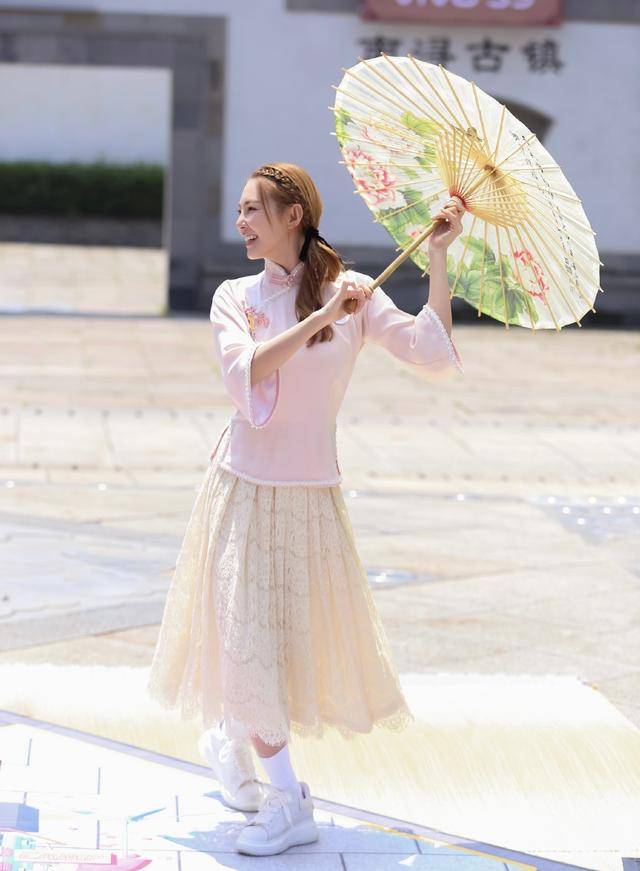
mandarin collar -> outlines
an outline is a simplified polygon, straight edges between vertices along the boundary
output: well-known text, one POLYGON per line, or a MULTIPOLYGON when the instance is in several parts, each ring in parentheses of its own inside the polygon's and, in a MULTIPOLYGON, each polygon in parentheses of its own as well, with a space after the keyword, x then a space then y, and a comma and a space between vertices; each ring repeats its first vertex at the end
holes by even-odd
POLYGON ((289 287, 297 286, 300 282, 304 268, 304 261, 299 261, 291 272, 287 273, 285 269, 279 264, 272 260, 265 258, 265 267, 264 269, 266 281, 270 284, 289 287))

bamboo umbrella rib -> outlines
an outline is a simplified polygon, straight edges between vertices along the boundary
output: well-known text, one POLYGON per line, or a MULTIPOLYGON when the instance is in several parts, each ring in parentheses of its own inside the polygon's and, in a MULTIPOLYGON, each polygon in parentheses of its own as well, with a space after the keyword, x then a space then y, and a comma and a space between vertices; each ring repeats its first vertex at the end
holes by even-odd
MULTIPOLYGON (((443 96, 435 87, 427 77, 421 67, 417 65, 413 56, 409 54, 408 57, 424 81, 444 106, 453 119, 455 126, 461 127, 462 125, 459 119, 452 110, 449 104, 445 101, 443 96)), ((386 54, 385 57, 389 57, 386 54)))
POLYGON ((495 160, 498 150, 502 134, 503 124, 506 110, 506 106, 502 104, 498 131, 495 146, 492 152, 490 159, 491 163, 495 162, 495 160))
POLYGON ((475 82, 473 80, 471 83, 475 102, 483 134, 483 138, 484 142, 488 144, 489 139, 479 101, 478 94, 475 82))
POLYGON ((511 200, 512 196, 487 178, 482 185, 477 187, 473 193, 467 194, 466 199, 467 203, 477 208, 495 204, 496 198, 500 196, 507 201, 511 200), (480 197, 478 194, 482 194, 480 197))
MULTIPOLYGON (((394 116, 389 114, 378 107, 374 107, 369 103, 361 98, 336 86, 331 85, 337 91, 336 92, 356 102, 361 103, 373 112, 388 119, 397 126, 399 126, 398 119, 394 116)), ((402 130, 407 132, 409 138, 414 138, 417 143, 421 141, 423 137, 412 130, 403 126, 402 130)))
POLYGON ((472 202, 472 198, 476 191, 485 188, 491 184, 491 177, 483 168, 475 166, 475 170, 465 182, 465 186, 461 188, 461 192, 467 203, 472 202))
POLYGON ((464 190, 467 178, 470 172, 472 172, 475 166, 475 162, 470 160, 471 154, 471 146, 465 138, 460 136, 460 156, 456 163, 458 170, 456 174, 456 190, 460 191, 464 190), (465 150, 466 145, 466 154, 464 158, 464 166, 463 163, 463 154, 465 150))
MULTIPOLYGON (((465 171, 460 182, 460 187, 458 188, 462 191, 466 190, 470 185, 470 181, 474 174, 478 169, 477 165, 475 161, 471 161, 469 165, 469 169, 465 171)), ((469 157, 471 154, 471 147, 469 144, 468 155, 469 157)))
MULTIPOLYGON (((557 284, 558 291, 564 302, 564 303, 571 313, 571 315, 576 323, 579 323, 579 316, 572 304, 571 296, 567 296, 562 288, 562 281, 555 277, 554 278, 557 284)), ((542 252, 536 247, 536 251, 549 272, 549 276, 553 274, 549 268, 549 266, 543 257, 542 252)))
POLYGON ((473 126, 460 100, 457 92, 454 87, 449 75, 443 64, 438 64, 439 68, 446 81, 449 88, 454 97, 454 98, 466 121, 467 127, 473 127, 473 126))
MULTIPOLYGON (((574 203, 581 204, 582 202, 579 198, 571 194, 551 188, 555 196, 569 201, 574 203)), ((535 190, 540 190, 540 184, 520 178, 517 180, 518 184, 537 189, 535 190)))
MULTIPOLYGON (((527 304, 527 312, 529 316, 531 328, 534 332, 537 329, 531 313, 530 305, 535 305, 528 297, 524 280, 520 272, 518 259, 515 255, 515 252, 508 226, 505 230, 505 234, 510 248, 514 263, 514 266, 518 281, 522 289, 526 296, 527 304)), ((542 301, 546 302, 545 297, 542 301)))
POLYGON ((400 75, 416 92, 432 111, 437 113, 442 118, 445 125, 449 126, 450 122, 446 118, 440 111, 427 97, 424 92, 418 88, 416 84, 393 62, 391 57, 383 53, 385 59, 390 65, 396 73, 400 75))
MULTIPOLYGON (((401 132, 399 133, 386 127, 379 127, 375 125, 376 129, 379 129, 385 133, 395 136, 403 145, 404 153, 415 156, 424 157, 424 148, 417 150, 413 150, 407 146, 407 139, 412 140, 417 145, 425 140, 430 141, 437 141, 438 138, 428 135, 417 134, 407 128, 400 128, 394 120, 394 122, 401 132)), ((331 135, 337 136, 338 134, 332 130, 331 135)), ((382 145, 388 149, 388 143, 382 145)), ((348 138, 351 140, 352 138, 349 134, 348 138)))
MULTIPOLYGON (((566 266, 561 259, 555 254, 552 246, 547 243, 545 238, 538 230, 535 222, 527 219, 527 222, 549 250, 562 270, 566 266)), ((574 264, 577 272, 589 283, 593 282, 593 277, 586 269, 582 263, 574 260, 574 264)), ((587 298, 583 296, 584 302, 589 302, 587 298)), ((557 233, 557 228, 553 228, 555 233, 557 233)), ((575 241, 570 237, 569 237, 570 241, 575 241)), ((580 292, 579 285, 578 286, 578 292, 580 292)))
POLYGON ((463 263, 469 244, 469 240, 473 235, 473 231, 478 219, 474 214, 472 225, 468 234, 467 235, 467 241, 465 242, 463 252, 458 264, 453 286, 451 289, 451 297, 455 293, 455 289, 458 283, 459 278, 461 274, 463 263))
MULTIPOLYGON (((567 298, 562 288, 563 283, 561 275, 554 270, 547 261, 545 256, 539 248, 534 239, 532 234, 525 229, 516 228, 517 234, 524 248, 533 248, 547 270, 549 276, 553 278, 560 295, 577 323, 580 325, 578 317, 570 302, 567 298), (523 232, 526 238, 526 243, 522 238, 523 232)), ((583 296, 579 288, 579 282, 576 282, 575 288, 581 296, 583 296)), ((591 303, 583 297, 584 301, 591 307, 591 303)), ((535 233, 535 229, 532 225, 531 229, 535 233)), ((575 289, 572 282, 572 289, 575 289)), ((562 263, 558 265, 562 268, 562 263)), ((541 240, 544 245, 544 240, 541 240)), ((555 256, 552 257, 555 261, 555 256)))
MULTIPOLYGON (((524 140, 522 140, 518 146, 505 157, 500 160, 500 162, 494 165, 494 169, 500 169, 504 163, 505 163, 517 154, 526 145, 533 139, 537 139, 536 133, 532 133, 531 135, 524 140)), ((510 172, 512 168, 508 168, 502 171, 505 172, 510 172)))
MULTIPOLYGON (((388 138, 378 141, 369 138, 359 139, 349 132, 346 136, 349 142, 356 141, 378 144, 382 148, 386 150, 401 149, 408 155, 420 155, 424 153, 424 148, 420 151, 406 150, 409 142, 417 144, 425 140, 433 142, 437 141, 437 137, 428 134, 417 138, 418 134, 399 126, 392 130, 389 124, 381 125, 374 122, 370 123, 350 112, 350 117, 354 119, 354 123, 362 132, 365 127, 373 128, 388 138), (389 136, 399 143, 395 145, 389 142, 389 136)), ((330 135, 338 136, 337 131, 331 131, 330 135)), ((333 110, 337 112, 341 110, 333 110)))
MULTIPOLYGON (((399 147, 393 147, 386 143, 371 139, 355 137, 351 135, 348 136, 349 144, 354 142, 368 144, 369 146, 376 145, 385 148, 389 152, 393 154, 398 152, 402 155, 407 154, 406 150, 402 149, 399 147)), ((410 158, 410 162, 403 165, 411 168, 416 166, 416 161, 410 158)), ((379 165, 383 166, 387 165, 381 161, 377 161, 379 165)), ((330 135, 337 136, 336 132, 330 132, 330 135)), ((420 155, 421 156, 425 155, 423 151, 420 155)))
MULTIPOLYGON (((436 184, 442 184, 442 180, 439 176, 435 175, 430 178, 424 179, 420 181, 412 181, 411 185, 412 189, 419 189, 436 184)), ((389 188, 402 190, 402 186, 396 182, 394 184, 390 184, 389 188)), ((444 186, 441 190, 448 193, 448 187, 444 186)))
MULTIPOLYGON (((579 230, 592 236, 596 235, 591 227, 569 214, 562 212, 562 216, 564 220, 569 222, 576 226, 579 230)), ((533 200, 538 205, 542 207, 549 204, 546 203, 534 194, 527 192, 527 200, 533 200)), ((556 191, 551 190, 552 195, 556 196, 556 191)))
POLYGON ((460 137, 460 157, 458 165, 460 171, 458 178, 458 190, 463 189, 466 179, 475 166, 475 162, 470 159, 472 154, 471 145, 469 141, 466 137, 462 136, 460 137), (462 157, 465 150, 464 165, 462 157))
MULTIPOLYGON (((367 68, 377 75, 386 85, 392 88, 411 104, 418 112, 422 113, 425 111, 423 107, 418 104, 404 92, 397 87, 394 83, 389 81, 381 72, 368 61, 364 60, 363 62, 367 68)), ((397 104, 401 110, 406 111, 406 107, 397 104)), ((389 97, 386 98, 391 101, 389 97)))
MULTIPOLYGON (((532 209, 537 213, 541 220, 549 224, 554 232, 557 232, 557 227, 549 223, 548 217, 550 206, 548 201, 544 202, 539 200, 537 202, 546 207, 541 209, 536 205, 532 205, 532 209)), ((604 265, 597 256, 582 243, 573 237, 570 237, 581 250, 587 258, 594 262, 604 265)), ((559 213, 564 220, 568 220, 587 230, 593 235, 595 235, 590 227, 585 227, 579 222, 562 212, 554 204, 553 206, 559 213)), ((545 191, 552 197, 558 192, 549 184, 545 191)), ((537 191, 542 194, 546 189, 538 184, 537 191)), ((528 199, 531 195, 527 194, 528 199)), ((532 196, 531 199, 536 199, 532 196)))
POLYGON ((466 176, 469 170, 469 167, 473 165, 469 161, 471 153, 471 149, 466 138, 463 136, 458 136, 460 143, 460 150, 459 157, 456 162, 457 169, 456 188, 458 190, 462 188, 466 176), (467 146, 464 158, 464 165, 463 162, 463 156, 465 152, 465 146, 467 146))
MULTIPOLYGON (((534 223, 529 216, 526 220, 532 226, 541 237, 546 239, 547 234, 553 239, 557 238, 560 231, 558 227, 550 223, 544 218, 538 217, 538 223, 534 223), (542 222, 543 228, 539 227, 542 222)), ((584 253, 585 259, 590 261, 594 266, 598 263, 590 252, 581 252, 582 245, 568 233, 563 231, 567 240, 578 248, 580 253, 584 253)), ((585 266, 578 260, 575 267, 582 272, 585 278, 591 280, 591 277, 585 266)), ((553 252, 554 246, 547 243, 547 247, 553 252)))
MULTIPOLYGON (((563 219, 570 222, 583 231, 595 236, 596 235, 592 228, 568 214, 562 213, 563 219)), ((474 194, 466 201, 476 206, 482 206, 483 204, 492 202, 493 196, 478 197, 474 194)), ((528 203, 532 201, 542 207, 547 207, 548 212, 549 203, 542 200, 534 194, 530 192, 526 192, 526 198, 528 203)), ((553 196, 560 195, 557 191, 550 187, 549 192, 553 196)), ((519 178, 516 183, 523 184, 519 178)), ((542 189, 537 188, 538 192, 542 189)), ((477 189, 482 191, 482 188, 477 189)))
MULTIPOLYGON (((477 171, 470 181, 470 188, 468 188, 469 192, 471 193, 482 184, 482 179, 483 175, 486 175, 486 170, 482 167, 478 167, 477 171)), ((499 169, 502 164, 520 150, 530 139, 535 137, 535 134, 531 134, 529 138, 521 143, 518 147, 499 163, 493 167, 493 171, 499 169)))
POLYGON ((480 285, 478 308, 478 316, 480 316, 482 308, 482 299, 484 288, 484 280, 486 268, 486 260, 485 256, 488 244, 487 241, 487 231, 488 227, 486 222, 483 222, 483 252, 480 285))
MULTIPOLYGON (((350 135, 348 136, 349 142, 363 142, 368 144, 369 146, 376 145, 386 148, 387 151, 398 151, 409 157, 424 158, 425 154, 425 150, 415 151, 407 147, 406 143, 402 148, 392 149, 388 143, 381 143, 374 140, 357 138, 350 135)), ((412 163, 406 165, 413 166, 417 165, 415 159, 412 163)), ((332 132, 329 134, 337 137, 337 133, 332 132)))
POLYGON ((522 203, 518 203, 510 194, 500 188, 490 188, 485 196, 479 198, 469 197, 466 199, 470 211, 479 211, 482 209, 492 209, 498 212, 501 210, 506 214, 511 215, 515 209, 519 215, 522 211, 522 203))
POLYGON ((549 171, 555 171, 562 172, 562 168, 555 164, 551 164, 547 165, 538 165, 534 167, 530 165, 511 167, 504 168, 503 172, 507 173, 520 172, 532 172, 540 170, 549 171))
MULTIPOLYGON (((558 332, 561 328, 557 318, 550 301, 545 299, 546 304, 555 326, 555 327, 558 332)), ((514 231, 518 237, 520 244, 523 249, 527 249, 527 242, 523 240, 522 235, 519 228, 517 226, 514 231)))
POLYGON ((500 281, 503 297, 505 324, 506 329, 509 329, 509 315, 506 294, 505 283, 503 275, 503 268, 501 250, 499 233, 499 229, 496 225, 494 228, 496 235, 498 254, 498 263, 500 275, 500 281))
POLYGON ((410 161, 407 165, 416 166, 416 158, 424 158, 427 146, 429 146, 430 142, 422 143, 422 147, 416 150, 410 146, 408 138, 402 136, 401 132, 381 130, 382 135, 389 137, 385 140, 372 139, 371 133, 366 135, 370 138, 359 139, 349 134, 348 138, 349 142, 358 141, 368 142, 369 146, 376 145, 384 154, 388 151, 396 152, 410 161), (393 139, 397 144, 393 145, 389 142, 389 138, 393 139))
POLYGON ((458 157, 455 138, 451 142, 452 138, 449 134, 449 131, 445 131, 444 138, 444 149, 448 163, 454 167, 453 187, 458 190, 458 173, 462 159, 463 145, 463 141, 461 137, 457 137, 460 139, 460 154, 458 157))
MULTIPOLYGON (((584 256, 588 260, 595 264, 602 265, 597 257, 582 243, 567 231, 563 231, 571 242, 584 256)), ((533 206, 532 209, 538 219, 549 231, 551 235, 555 235, 560 232, 559 228, 548 219, 548 211, 546 214, 536 206, 533 206)))
MULTIPOLYGON (((419 203, 424 203, 428 205, 437 198, 442 193, 448 190, 444 188, 435 193, 414 202, 406 205, 394 211, 387 213, 382 220, 374 219, 374 223, 381 223, 415 206, 419 203)), ((364 196, 364 193, 356 189, 354 192, 364 196)))
MULTIPOLYGON (((391 129, 389 124, 381 124, 377 122, 375 118, 362 116, 350 109, 348 112, 350 118, 362 127, 366 126, 375 128, 400 139, 406 144, 407 138, 412 138, 417 142, 422 142, 423 140, 438 141, 438 135, 429 133, 419 133, 407 127, 396 118, 392 116, 392 123, 395 129, 391 129)), ((341 112, 347 112, 347 110, 336 106, 327 107, 337 114, 341 112)), ((354 138, 349 134, 348 137, 350 141, 354 138)), ((388 143, 383 143, 384 147, 388 147, 388 143)))
MULTIPOLYGON (((478 165, 475 158, 469 162, 468 170, 467 168, 461 180, 461 191, 468 190, 470 186, 472 178, 476 176, 478 169, 478 165)), ((469 145, 469 156, 471 156, 471 145, 469 145)))
MULTIPOLYGON (((426 152, 425 144, 421 149, 415 150, 408 145, 406 137, 404 140, 400 137, 400 134, 393 133, 392 136, 395 136, 398 143, 396 150, 400 152, 400 154, 408 159, 412 159, 410 165, 417 166, 417 158, 424 159, 426 152)), ((369 145, 376 145, 381 149, 390 150, 388 143, 378 141, 370 140, 369 145)), ((356 141, 354 137, 349 136, 350 141, 356 141)))
MULTIPOLYGON (((394 98, 375 87, 370 83, 364 82, 360 77, 342 67, 345 72, 350 72, 351 76, 365 86, 365 88, 371 91, 402 112, 406 111, 406 107, 401 104, 394 98)), ((346 93, 353 97, 350 92, 346 92, 336 86, 331 86, 336 88, 339 92, 346 93)), ((378 107, 376 111, 381 112, 378 107)))
MULTIPOLYGON (((376 161, 376 166, 387 168, 388 167, 392 167, 398 169, 412 169, 416 164, 405 164, 397 163, 392 161, 388 162, 384 162, 376 161)), ((351 161, 339 160, 338 163, 347 166, 363 166, 370 167, 370 161, 351 161)), ((439 177, 438 181, 442 181, 439 177)))
MULTIPOLYGON (((441 156, 444 157, 445 161, 450 162, 450 141, 449 134, 446 129, 440 139, 439 145, 440 145, 439 151, 441 156)), ((434 172, 437 170, 434 168, 434 172)))
MULTIPOLYGON (((366 160, 339 160, 338 163, 347 166, 358 166, 371 167, 371 162, 366 160)), ((395 166, 404 169, 410 169, 416 165, 414 164, 400 164, 392 162, 382 162, 375 160, 375 167, 379 167, 395 166)), ((431 183, 435 181, 442 183, 442 179, 434 174, 433 174, 431 178, 426 181, 431 183)), ((425 183, 424 180, 419 183, 425 183)))
POLYGON ((470 160, 471 154, 471 145, 465 136, 458 136, 460 143, 460 152, 459 156, 453 153, 451 162, 456 169, 454 182, 456 191, 464 191, 467 177, 476 167, 475 162, 470 160), (463 156, 466 147, 466 154, 463 162, 463 156))
POLYGON ((593 310, 593 304, 585 294, 582 289, 580 283, 580 273, 588 285, 593 285, 593 277, 588 274, 583 268, 579 262, 573 261, 576 269, 577 276, 571 275, 566 269, 566 264, 561 261, 553 248, 549 245, 547 241, 538 231, 534 223, 529 222, 530 232, 525 228, 521 231, 526 233, 536 251, 549 271, 552 271, 545 257, 536 244, 533 238, 533 233, 538 238, 560 270, 560 274, 563 274, 570 279, 571 290, 579 296, 593 310))
POLYGON ((595 255, 578 239, 570 232, 566 229, 561 231, 557 226, 549 220, 548 216, 536 208, 534 210, 539 221, 548 231, 550 235, 554 236, 561 232, 565 234, 566 237, 583 257, 594 265, 603 265, 595 255))
MULTIPOLYGON (((452 155, 451 150, 452 145, 451 143, 451 139, 447 130, 445 130, 444 135, 441 141, 442 141, 444 155, 448 163, 456 167, 457 163, 455 159, 455 155, 452 155)), ((454 173, 453 185, 456 185, 455 171, 454 173)))

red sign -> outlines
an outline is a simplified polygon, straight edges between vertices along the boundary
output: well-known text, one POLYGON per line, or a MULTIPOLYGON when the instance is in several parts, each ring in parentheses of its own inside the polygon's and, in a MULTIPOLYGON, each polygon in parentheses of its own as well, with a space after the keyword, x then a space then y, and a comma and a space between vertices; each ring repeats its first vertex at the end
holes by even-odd
POLYGON ((556 26, 562 24, 562 0, 363 0, 361 15, 362 19, 371 19, 383 21, 407 21, 452 25, 497 25, 516 26, 551 25, 556 26))

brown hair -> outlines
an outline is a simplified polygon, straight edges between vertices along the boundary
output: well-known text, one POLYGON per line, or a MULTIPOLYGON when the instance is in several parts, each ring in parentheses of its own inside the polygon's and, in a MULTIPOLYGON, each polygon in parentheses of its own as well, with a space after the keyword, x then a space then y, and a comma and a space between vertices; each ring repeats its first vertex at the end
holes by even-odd
MULTIPOLYGON (((257 179, 262 204, 270 224, 271 218, 268 202, 273 203, 279 216, 288 206, 298 203, 303 207, 303 215, 299 226, 304 240, 307 228, 318 228, 323 209, 322 201, 318 190, 310 176, 302 167, 294 164, 279 162, 264 165, 253 171, 249 177, 257 179)), ((312 237, 309 242, 300 285, 296 296, 295 311, 299 322, 324 305, 321 292, 325 283, 334 281, 347 264, 338 252, 322 243, 318 238, 312 237)), ((332 326, 328 324, 315 333, 306 343, 309 348, 317 341, 330 341, 334 332, 332 326)))

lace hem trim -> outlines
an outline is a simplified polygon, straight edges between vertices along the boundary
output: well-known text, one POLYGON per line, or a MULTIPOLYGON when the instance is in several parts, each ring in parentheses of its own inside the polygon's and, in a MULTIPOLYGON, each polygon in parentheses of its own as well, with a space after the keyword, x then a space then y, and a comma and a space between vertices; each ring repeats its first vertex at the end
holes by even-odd
POLYGON ((272 417, 278 404, 280 389, 280 369, 275 370, 276 378, 276 395, 271 409, 267 418, 261 423, 257 423, 255 419, 255 411, 253 399, 253 393, 251 381, 251 370, 253 358, 258 348, 263 342, 259 341, 254 344, 246 367, 245 376, 245 392, 248 414, 248 420, 252 429, 262 429, 268 424, 272 417))
POLYGON ((440 317, 435 310, 431 307, 429 303, 425 303, 421 311, 425 311, 429 315, 436 326, 446 344, 450 361, 459 371, 464 372, 461 360, 453 342, 449 336, 440 317))
POLYGON ((244 726, 247 732, 257 736, 266 743, 272 745, 277 745, 290 740, 291 734, 304 738, 314 737, 320 739, 324 738, 328 729, 334 729, 339 732, 344 739, 351 740, 362 734, 369 734, 375 729, 381 728, 389 731, 400 732, 415 722, 415 717, 406 707, 373 722, 368 730, 361 730, 339 722, 333 722, 326 720, 316 720, 311 723, 304 723, 294 720, 290 721, 288 732, 265 729, 260 726, 244 726))
POLYGON ((243 479, 253 483, 266 485, 283 486, 315 486, 326 487, 338 485, 343 481, 341 475, 331 479, 317 480, 270 480, 258 478, 236 469, 226 462, 213 459, 213 461, 222 468, 243 479))
MULTIPOLYGON (((323 739, 328 729, 335 729, 345 740, 352 740, 360 735, 369 734, 376 728, 396 732, 402 731, 415 722, 416 718, 406 705, 402 705, 389 714, 373 720, 369 728, 359 728, 341 721, 334 721, 324 718, 316 717, 312 722, 303 722, 291 719, 286 729, 267 729, 258 722, 250 723, 235 721, 239 728, 237 737, 244 738, 250 734, 258 737, 266 743, 274 746, 290 740, 291 734, 304 738, 313 737, 323 739)), ((206 718, 200 706, 181 697, 176 698, 163 691, 158 681, 150 680, 146 688, 147 694, 166 710, 178 710, 181 720, 201 719, 207 729, 224 716, 224 706, 217 702, 209 706, 206 718)))

